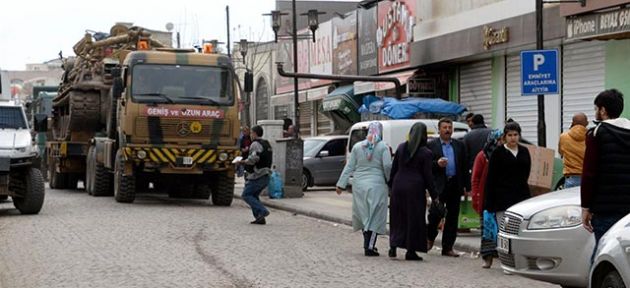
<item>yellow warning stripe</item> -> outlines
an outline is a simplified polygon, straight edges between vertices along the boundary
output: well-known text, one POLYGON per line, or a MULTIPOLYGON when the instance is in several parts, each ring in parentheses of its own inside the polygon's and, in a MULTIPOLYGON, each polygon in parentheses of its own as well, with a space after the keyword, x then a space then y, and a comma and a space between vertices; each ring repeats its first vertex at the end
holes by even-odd
POLYGON ((154 153, 148 149, 146 149, 149 157, 151 160, 157 163, 161 163, 160 162, 154 153))
POLYGON ((198 150, 192 157, 195 162, 205 151, 206 150, 198 150))
POLYGON ((159 149, 154 148, 153 151, 160 159, 163 162, 169 162, 169 160, 161 153, 159 149))
POLYGON ((207 162, 207 163, 211 163, 215 162, 216 158, 217 158, 217 154, 213 154, 212 157, 210 157, 208 161, 207 162))
POLYGON ((206 159, 209 159, 207 158, 214 154, 214 151, 212 150, 208 150, 204 155, 204 156, 199 159, 198 162, 202 163, 206 161, 206 159))
POLYGON ((177 161, 176 160, 176 158, 169 149, 163 148, 160 150, 173 162, 177 161))
POLYGON ((197 150, 193 149, 188 149, 185 154, 188 156, 190 156, 197 150))

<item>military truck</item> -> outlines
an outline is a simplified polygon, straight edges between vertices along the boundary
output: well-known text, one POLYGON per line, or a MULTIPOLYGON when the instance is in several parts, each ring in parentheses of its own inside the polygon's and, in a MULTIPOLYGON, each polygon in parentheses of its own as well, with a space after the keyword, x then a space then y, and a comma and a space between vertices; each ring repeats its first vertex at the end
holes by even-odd
POLYGON ((85 37, 74 47, 78 57, 74 64, 68 62, 64 63, 65 74, 59 92, 53 103, 53 129, 55 140, 47 143, 49 152, 51 188, 75 188, 77 179, 85 179, 85 188, 90 195, 99 196, 114 195, 117 202, 132 203, 137 192, 152 188, 168 192, 171 197, 207 199, 211 196, 214 205, 231 206, 234 188, 234 168, 231 162, 240 152, 236 145, 239 127, 236 78, 230 59, 224 55, 210 53, 197 53, 193 50, 165 48, 141 28, 133 27, 127 30, 114 26, 109 36, 85 37))
MULTIPOLYGON (((57 95, 58 86, 35 86, 33 89, 33 99, 29 106, 27 113, 27 117, 30 119, 30 123, 36 123, 36 117, 39 116, 48 118, 52 116, 52 101, 57 95)), ((45 180, 47 180, 48 164, 46 154, 46 143, 49 137, 52 139, 52 133, 48 129, 44 132, 42 131, 36 132, 36 142, 40 152, 45 157, 41 157, 41 164, 38 168, 41 170, 45 180)))

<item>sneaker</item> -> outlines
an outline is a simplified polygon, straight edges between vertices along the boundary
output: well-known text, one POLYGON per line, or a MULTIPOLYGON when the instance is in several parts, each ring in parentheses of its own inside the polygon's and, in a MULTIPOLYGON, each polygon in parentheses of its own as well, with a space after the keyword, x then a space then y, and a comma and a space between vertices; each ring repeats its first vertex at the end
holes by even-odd
POLYGON ((415 252, 411 251, 407 251, 405 255, 405 260, 416 261, 422 261, 423 259, 422 257, 418 256, 415 252))
POLYGON ((265 217, 259 217, 254 220, 255 221, 250 222, 250 224, 254 224, 265 225, 266 223, 265 217))
POLYGON ((380 256, 380 255, 376 250, 372 249, 365 249, 365 256, 371 257, 376 256, 380 256))

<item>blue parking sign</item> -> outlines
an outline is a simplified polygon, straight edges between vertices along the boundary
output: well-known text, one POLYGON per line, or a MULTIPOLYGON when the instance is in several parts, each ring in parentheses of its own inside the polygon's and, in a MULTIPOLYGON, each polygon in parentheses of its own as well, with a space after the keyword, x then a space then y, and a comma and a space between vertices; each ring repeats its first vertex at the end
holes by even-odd
POLYGON ((544 94, 559 94, 559 70, 558 49, 551 49, 549 50, 537 50, 521 51, 521 92, 522 96, 544 94))

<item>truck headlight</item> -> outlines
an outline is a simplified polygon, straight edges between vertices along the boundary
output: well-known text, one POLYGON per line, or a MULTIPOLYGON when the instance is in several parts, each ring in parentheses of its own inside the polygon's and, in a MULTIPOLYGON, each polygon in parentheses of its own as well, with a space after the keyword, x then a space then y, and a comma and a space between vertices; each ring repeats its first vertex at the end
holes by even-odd
POLYGON ((560 206, 543 210, 533 215, 527 229, 534 230, 561 228, 565 228, 579 225, 582 223, 581 212, 581 207, 574 205, 569 205, 565 206, 560 206))
POLYGON ((228 154, 224 152, 222 153, 220 153, 219 156, 219 160, 222 161, 226 161, 228 158, 228 154))
POLYGON ((136 156, 140 159, 145 159, 147 155, 146 151, 142 150, 138 150, 140 151, 137 151, 136 156))

